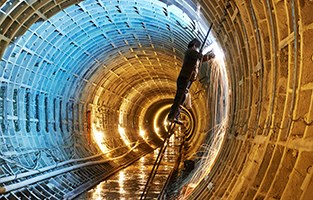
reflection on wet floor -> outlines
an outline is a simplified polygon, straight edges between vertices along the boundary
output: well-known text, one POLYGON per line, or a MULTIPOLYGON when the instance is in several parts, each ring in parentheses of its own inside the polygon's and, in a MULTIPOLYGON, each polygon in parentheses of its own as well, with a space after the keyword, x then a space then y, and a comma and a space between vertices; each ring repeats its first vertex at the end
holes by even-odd
MULTIPOLYGON (((124 169, 118 172, 107 179, 99 183, 95 188, 91 189, 76 199, 77 200, 83 200, 87 199, 94 200, 136 200, 140 199, 142 193, 151 171, 159 152, 159 148, 151 153, 140 159, 131 165, 124 169)), ((173 135, 167 148, 161 164, 158 169, 158 172, 155 177, 153 182, 153 186, 151 186, 147 199, 157 199, 158 196, 175 162, 179 148, 180 142, 180 138, 173 135)))

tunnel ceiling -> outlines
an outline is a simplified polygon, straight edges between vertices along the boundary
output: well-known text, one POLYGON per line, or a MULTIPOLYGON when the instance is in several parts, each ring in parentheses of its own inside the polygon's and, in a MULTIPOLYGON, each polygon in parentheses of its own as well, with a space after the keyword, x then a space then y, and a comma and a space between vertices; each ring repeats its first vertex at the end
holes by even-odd
MULTIPOLYGON (((196 37, 202 41, 206 27, 205 21, 198 20, 203 16, 198 11, 190 15, 190 10, 197 9, 191 2, 168 4, 157 1, 119 1, 91 0, 78 3, 65 1, 56 3, 52 1, 39 2, 17 1, 8 1, 1 4, 1 16, 2 21, 0 29, 1 37, 1 53, 0 74, 2 78, 3 98, 14 99, 24 103, 15 105, 12 115, 18 119, 14 121, 7 118, 5 113, 2 123, 3 131, 7 130, 6 123, 12 123, 16 131, 22 130, 36 134, 42 130, 66 131, 71 132, 72 130, 83 131, 88 135, 93 135, 84 124, 88 123, 87 127, 100 129, 103 134, 101 138, 115 137, 122 145, 126 137, 120 138, 117 125, 127 128, 126 135, 134 142, 143 139, 132 128, 144 125, 144 112, 153 104, 160 101, 167 102, 174 97, 176 89, 176 80, 182 64, 183 55, 189 41, 196 37), (21 112, 26 113, 25 118, 19 116, 21 112), (104 117, 113 113, 113 117, 104 117), (113 131, 117 135, 109 135, 113 131), (89 119, 87 113, 91 111, 89 119), (109 127, 111 131, 104 131, 109 127), (20 106, 26 103, 26 107, 20 106)), ((208 44, 213 41, 209 37, 208 44)), ((105 142, 97 142, 100 146, 105 142)), ((93 138, 95 142, 101 140, 93 138)))
MULTIPOLYGON (((143 98, 139 101, 149 101, 155 98, 173 96, 175 89, 175 83, 182 61, 187 42, 198 34, 202 37, 203 33, 189 17, 175 6, 169 6, 157 1, 85 1, 62 10, 59 9, 69 6, 66 1, 57 5, 52 2, 36 2, 32 3, 24 2, 9 1, 2 4, 2 12, 13 11, 5 18, 0 30, 4 37, 1 44, 3 56, 1 61, 2 73, 3 78, 17 85, 23 84, 26 88, 36 88, 36 92, 42 92, 60 98, 85 101, 86 96, 80 97, 80 93, 88 83, 92 83, 94 87, 101 87, 123 98, 133 97, 132 101, 143 98), (22 17, 26 12, 28 17, 22 17), (35 9, 41 6, 39 11, 35 9), (9 41, 15 41, 8 45, 9 41), (4 51, 6 44, 8 48, 4 51)), ((88 100, 93 99, 92 93, 88 100)))
MULTIPOLYGON (((23 173, 31 169, 39 169, 72 159, 98 155, 97 159, 101 161, 101 151, 108 152, 102 162, 107 158, 122 156, 120 162, 125 163, 152 150, 161 142, 160 138, 153 142, 142 139, 140 125, 148 121, 142 118, 153 103, 167 102, 174 97, 176 89, 176 80, 182 64, 183 55, 189 41, 196 37, 203 41, 207 21, 198 20, 203 17, 191 1, 174 2, 148 1, 117 1, 93 0, 91 1, 0 1, 0 75, 1 79, 0 96, 3 108, 0 112, 1 158, 5 167, 0 173, 2 180, 12 180, 13 174, 23 173), (129 148, 137 147, 136 152, 129 155, 129 148), (122 155, 130 156, 124 159, 122 155), (19 163, 17 169, 15 163, 19 163)), ((213 41, 209 37, 208 44, 213 41)))

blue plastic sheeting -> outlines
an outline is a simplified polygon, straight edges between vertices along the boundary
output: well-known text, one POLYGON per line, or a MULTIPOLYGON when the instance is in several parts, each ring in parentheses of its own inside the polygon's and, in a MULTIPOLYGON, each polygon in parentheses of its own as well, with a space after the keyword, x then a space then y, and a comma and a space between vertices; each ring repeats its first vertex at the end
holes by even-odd
MULTIPOLYGON (((65 78, 55 76, 56 70, 62 68, 71 74, 82 75, 82 68, 88 68, 95 63, 94 59, 100 60, 104 58, 107 51, 127 45, 122 41, 126 40, 129 46, 137 46, 138 42, 147 46, 152 43, 156 47, 162 43, 167 43, 170 39, 168 32, 171 31, 175 34, 179 34, 179 28, 175 22, 176 20, 183 19, 180 24, 186 24, 186 18, 181 11, 173 6, 169 7, 171 11, 164 12, 167 8, 159 2, 151 2, 121 1, 115 4, 103 1, 86 1, 76 5, 74 5, 60 12, 47 21, 35 23, 26 33, 13 44, 8 47, 1 61, 7 63, 0 66, 5 65, 5 73, 4 78, 8 80, 12 70, 13 65, 27 69, 19 76, 23 76, 23 84, 36 88, 36 83, 26 80, 43 75, 53 81, 57 81, 60 86, 66 87, 67 83, 65 78), (129 34, 136 34, 136 39, 130 37, 129 34), (150 35, 150 39, 147 39, 147 35, 150 35)), ((51 95, 55 95, 64 96, 57 89, 47 85, 45 90, 51 95)))

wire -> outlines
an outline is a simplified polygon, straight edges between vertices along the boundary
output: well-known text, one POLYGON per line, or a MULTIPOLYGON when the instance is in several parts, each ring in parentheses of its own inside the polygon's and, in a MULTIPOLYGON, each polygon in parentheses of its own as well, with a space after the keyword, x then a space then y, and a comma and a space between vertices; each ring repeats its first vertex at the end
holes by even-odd
POLYGON ((301 120, 306 126, 312 126, 313 125, 313 121, 312 121, 309 123, 305 120, 303 116, 300 116, 300 117, 296 119, 292 119, 293 122, 297 122, 301 120))
MULTIPOLYGON (((272 128, 271 125, 264 127, 259 126, 261 125, 257 125, 257 126, 253 128, 249 127, 247 127, 246 131, 243 133, 246 133, 248 131, 256 131, 258 129, 263 130, 261 131, 269 129, 270 130, 283 130, 288 128, 288 123, 284 126, 283 127, 279 126, 279 123, 276 123, 272 128)), ((296 119, 291 119, 291 122, 299 122, 299 121, 303 122, 305 126, 311 126, 313 125, 313 121, 309 122, 306 121, 303 116, 301 116, 296 119)), ((246 123, 244 123, 243 126, 238 124, 235 124, 231 127, 227 127, 228 130, 233 130, 237 127, 243 128, 246 123)), ((290 118, 291 117, 287 118, 290 119, 290 118)))

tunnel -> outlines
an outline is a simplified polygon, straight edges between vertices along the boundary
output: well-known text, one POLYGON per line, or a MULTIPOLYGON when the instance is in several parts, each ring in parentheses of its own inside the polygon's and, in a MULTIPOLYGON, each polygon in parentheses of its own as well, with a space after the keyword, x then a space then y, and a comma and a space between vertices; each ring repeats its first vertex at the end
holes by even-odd
POLYGON ((312 176, 313 152, 313 76, 312 72, 313 60, 313 0, 246 0, 145 0, 1 0, 0 5, 0 124, 0 199, 71 199, 101 181, 159 147, 167 136, 166 117, 176 92, 176 80, 181 68, 188 42, 196 37, 217 55, 214 61, 201 64, 198 78, 189 91, 192 105, 190 109, 183 109, 181 116, 187 124, 186 140, 187 144, 185 158, 198 160, 192 177, 184 186, 184 194, 171 199, 200 199, 259 200, 263 199, 312 200, 313 182, 312 176), (209 30, 209 38, 204 39, 209 30))

